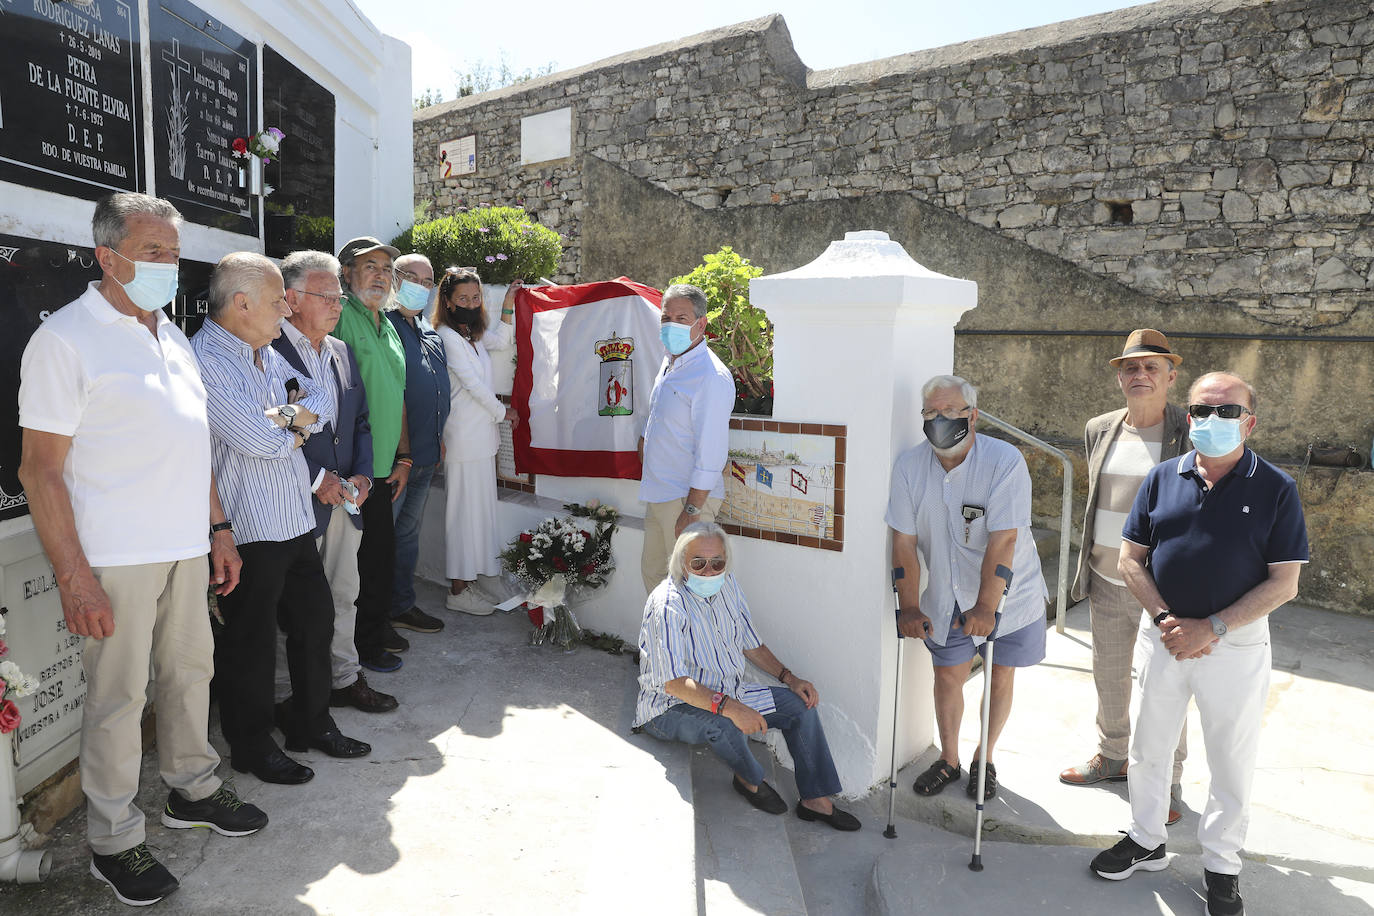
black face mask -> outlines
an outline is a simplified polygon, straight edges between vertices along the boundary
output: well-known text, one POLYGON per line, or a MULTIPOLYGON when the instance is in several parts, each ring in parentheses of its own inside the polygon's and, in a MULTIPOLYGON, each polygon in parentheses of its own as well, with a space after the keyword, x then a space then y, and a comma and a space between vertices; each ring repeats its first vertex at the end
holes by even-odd
POLYGON ((948 419, 939 415, 923 423, 923 432, 933 448, 940 450, 947 450, 955 447, 967 437, 969 430, 969 418, 948 419))
POLYGON ((451 314, 454 321, 459 324, 467 326, 475 325, 478 321, 479 315, 481 308, 455 308, 451 308, 451 314))

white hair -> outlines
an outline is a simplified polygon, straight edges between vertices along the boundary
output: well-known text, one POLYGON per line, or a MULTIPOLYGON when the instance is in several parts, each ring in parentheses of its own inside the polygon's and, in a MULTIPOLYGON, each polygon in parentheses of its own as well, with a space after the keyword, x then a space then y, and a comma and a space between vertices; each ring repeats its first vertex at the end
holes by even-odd
POLYGON ((733 567, 730 542, 723 528, 713 522, 699 521, 686 526, 675 542, 669 562, 669 576, 676 581, 684 581, 687 575, 686 553, 690 545, 698 539, 707 538, 718 538, 722 545, 722 553, 727 565, 720 575, 728 574, 733 567))
POLYGON ((923 404, 935 391, 957 388, 969 408, 977 408, 977 389, 963 378, 955 375, 936 375, 923 384, 921 391, 923 404))

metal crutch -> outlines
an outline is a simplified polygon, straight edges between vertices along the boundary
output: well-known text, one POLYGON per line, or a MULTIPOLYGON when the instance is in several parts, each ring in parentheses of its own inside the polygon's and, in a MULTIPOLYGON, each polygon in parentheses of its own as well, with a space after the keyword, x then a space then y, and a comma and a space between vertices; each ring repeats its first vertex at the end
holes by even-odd
POLYGON ((1004 579, 1004 587, 997 606, 994 627, 986 639, 987 650, 984 660, 984 680, 981 717, 981 740, 980 745, 982 757, 979 762, 979 771, 976 794, 976 820, 974 848, 969 869, 976 872, 984 870, 981 860, 981 833, 984 817, 985 789, 988 761, 988 744, 994 643, 1012 581, 1012 571, 999 563, 994 574, 1004 579))
MULTIPOLYGON (((889 785, 889 817, 887 826, 883 834, 885 838, 892 839, 897 837, 894 825, 894 821, 897 762, 897 738, 902 680, 902 668, 904 652, 903 635, 898 627, 897 632, 897 649, 896 682, 894 694, 894 707, 891 750, 891 761, 889 785)), ((894 597, 894 622, 901 617, 900 600, 897 589, 897 582, 904 578, 904 568, 895 566, 892 570, 892 586, 894 597)))

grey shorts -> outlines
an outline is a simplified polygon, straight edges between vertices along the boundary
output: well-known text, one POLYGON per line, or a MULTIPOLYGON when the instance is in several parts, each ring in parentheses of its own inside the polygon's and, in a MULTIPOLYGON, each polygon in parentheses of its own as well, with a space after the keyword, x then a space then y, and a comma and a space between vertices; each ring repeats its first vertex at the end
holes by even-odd
MULTIPOLYGON (((1005 634, 999 630, 994 641, 994 664, 1012 667, 1029 667, 1044 660, 1046 648, 1046 628, 1044 620, 1036 619, 1016 630, 1005 634)), ((970 661, 976 652, 986 660, 986 641, 975 647, 973 639, 956 626, 960 615, 956 606, 944 646, 938 645, 927 637, 924 641, 931 654, 933 666, 946 667, 960 665, 970 661)))

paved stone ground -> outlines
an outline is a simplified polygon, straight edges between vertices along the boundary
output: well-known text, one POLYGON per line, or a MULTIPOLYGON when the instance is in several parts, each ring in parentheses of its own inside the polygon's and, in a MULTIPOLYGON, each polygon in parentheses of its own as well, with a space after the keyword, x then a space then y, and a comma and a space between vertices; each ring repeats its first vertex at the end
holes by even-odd
MULTIPOLYGON (((240 793, 268 811, 273 823, 255 838, 227 839, 204 830, 168 831, 155 818, 165 796, 153 755, 146 756, 140 806, 151 816, 148 841, 183 883, 156 911, 205 914, 403 913, 530 914, 558 913, 807 914, 814 916, 958 911, 975 906, 1004 913, 1196 913, 1202 909, 1195 831, 1207 778, 1200 733, 1185 772, 1185 797, 1192 811, 1170 834, 1171 868, 1116 884, 1091 877, 1087 859, 1127 824, 1124 787, 1074 789, 1057 783, 1057 770, 1093 752, 1092 699, 1086 647, 1086 606, 1072 612, 1068 636, 1050 636, 1050 658, 1018 682, 1017 704, 997 757, 1004 789, 990 808, 982 874, 968 872, 972 803, 953 787, 935 800, 917 800, 909 788, 925 757, 899 773, 897 840, 882 837, 888 814, 885 786, 847 806, 865 822, 858 835, 755 812, 729 793, 727 773, 709 754, 628 734, 636 668, 626 659, 584 648, 572 653, 526 646, 524 616, 467 617, 443 611, 441 590, 426 586, 421 603, 449 623, 440 635, 413 634, 403 670, 369 679, 402 699, 401 711, 380 716, 337 710, 343 731, 374 743, 373 755, 361 761, 333 761, 315 752, 304 756, 318 776, 304 787, 271 786, 238 775, 240 793)), ((1374 914, 1374 784, 1368 766, 1374 710, 1374 649, 1367 620, 1289 606, 1274 618, 1276 665, 1242 888, 1251 914, 1374 914)), ((89 874, 83 814, 78 811, 49 838, 55 867, 44 885, 0 886, 0 915, 129 913, 89 874)), ((769 761, 770 780, 790 803, 796 800, 792 777, 769 761)), ((971 750, 975 679, 969 683, 968 746, 971 750)))

